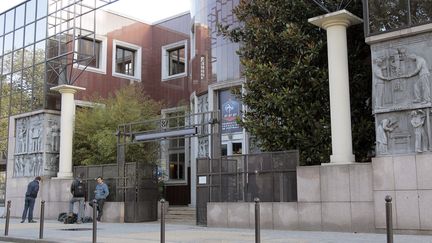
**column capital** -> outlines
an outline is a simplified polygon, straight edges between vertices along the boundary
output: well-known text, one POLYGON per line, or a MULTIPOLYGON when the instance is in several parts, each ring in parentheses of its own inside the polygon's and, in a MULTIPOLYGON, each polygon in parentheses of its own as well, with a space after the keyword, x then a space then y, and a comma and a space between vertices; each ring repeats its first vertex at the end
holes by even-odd
POLYGON ((83 87, 81 87, 70 85, 63 84, 50 88, 50 90, 52 90, 57 91, 63 94, 64 93, 69 93, 74 94, 78 91, 87 90, 83 87))
POLYGON ((312 18, 308 19, 308 22, 321 28, 326 29, 330 27, 335 25, 349 27, 347 26, 358 24, 363 22, 363 20, 355 15, 344 9, 345 10, 341 10, 312 18))

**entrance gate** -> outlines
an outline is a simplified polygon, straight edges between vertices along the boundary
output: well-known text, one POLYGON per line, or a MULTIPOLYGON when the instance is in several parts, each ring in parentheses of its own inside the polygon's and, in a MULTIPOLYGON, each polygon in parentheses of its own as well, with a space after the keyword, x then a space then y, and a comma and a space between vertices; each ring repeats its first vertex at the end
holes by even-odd
MULTIPOLYGON (((220 153, 220 126, 219 111, 190 114, 172 117, 165 119, 157 119, 119 125, 117 132, 117 159, 118 171, 117 190, 124 202, 125 206, 125 222, 134 222, 153 221, 157 220, 157 202, 161 198, 162 190, 161 186, 165 176, 162 173, 162 168, 169 162, 165 159, 166 148, 170 142, 180 138, 185 139, 184 148, 188 150, 193 139, 197 142, 204 139, 209 142, 203 144, 208 147, 198 149, 206 149, 210 152, 205 156, 218 156, 220 153), (131 164, 136 165, 133 170, 129 169, 131 164)), ((185 168, 188 163, 185 160, 185 168)))

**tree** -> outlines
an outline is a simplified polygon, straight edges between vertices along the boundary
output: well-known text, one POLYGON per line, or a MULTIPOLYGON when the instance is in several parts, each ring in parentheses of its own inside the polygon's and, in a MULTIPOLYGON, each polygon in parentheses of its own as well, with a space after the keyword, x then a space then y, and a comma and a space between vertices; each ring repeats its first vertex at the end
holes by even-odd
MULTIPOLYGON (((301 164, 317 164, 328 162, 331 149, 329 95, 327 63, 326 32, 308 23, 308 19, 322 14, 321 9, 310 1, 296 0, 256 0, 252 1, 242 1, 233 11, 240 23, 233 26, 220 26, 221 33, 233 41, 242 43, 239 53, 246 80, 244 84, 245 92, 241 95, 241 99, 248 109, 239 123, 258 140, 262 149, 268 151, 299 149, 301 164)), ((353 122, 360 123, 370 130, 364 131, 357 124, 353 123, 354 146, 358 162, 367 159, 366 154, 373 144, 373 122, 369 100, 371 91, 370 60, 367 47, 364 43, 363 33, 360 28, 350 28, 355 34, 348 35, 356 46, 350 45, 350 71, 351 91, 353 122), (353 65, 360 65, 353 70, 353 65)), ((361 1, 353 1, 351 5, 355 14, 361 13, 361 1)), ((337 6, 334 2, 327 7, 337 6)))
MULTIPOLYGON (((86 108, 77 110, 75 124, 73 161, 75 165, 107 164, 112 163, 116 163, 116 143, 117 145, 116 133, 118 125, 132 122, 145 120, 153 118, 157 115, 160 109, 160 104, 150 99, 142 93, 141 89, 137 86, 132 85, 124 88, 116 92, 115 96, 104 99, 97 98, 93 100, 97 105, 92 108, 86 108)), ((147 145, 134 145, 134 149, 131 149, 127 155, 129 161, 136 162, 139 156, 144 154, 146 149, 154 149, 151 144, 147 145)))

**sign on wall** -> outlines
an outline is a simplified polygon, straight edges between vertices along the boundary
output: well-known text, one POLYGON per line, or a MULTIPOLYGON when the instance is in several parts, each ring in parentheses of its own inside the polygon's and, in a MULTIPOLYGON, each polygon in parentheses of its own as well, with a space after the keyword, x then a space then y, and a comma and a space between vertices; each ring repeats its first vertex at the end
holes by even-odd
POLYGON ((224 90, 219 92, 219 98, 220 104, 219 102, 221 113, 222 121, 221 125, 222 133, 226 133, 241 132, 242 129, 236 120, 240 117, 241 113, 241 102, 232 94, 230 90, 224 90))

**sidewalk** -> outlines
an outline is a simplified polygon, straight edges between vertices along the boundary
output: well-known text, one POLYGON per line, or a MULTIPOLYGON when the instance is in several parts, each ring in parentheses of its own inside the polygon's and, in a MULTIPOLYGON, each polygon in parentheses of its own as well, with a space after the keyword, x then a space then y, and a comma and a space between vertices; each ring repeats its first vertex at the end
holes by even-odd
MULTIPOLYGON (((5 219, 3 217, 0 221, 0 241, 15 242, 66 242, 70 243, 87 242, 92 242, 92 223, 66 225, 54 220, 49 220, 45 221, 44 240, 38 240, 39 232, 39 222, 35 224, 25 223, 21 224, 19 219, 11 219, 8 237, 4 236, 5 219)), ((299 243, 386 243, 386 234, 375 234, 326 232, 289 231, 267 230, 261 230, 261 242, 265 243, 270 242, 299 243)), ((238 243, 247 242, 254 242, 255 238, 253 229, 237 229, 217 228, 172 224, 166 224, 166 242, 197 242, 201 243, 234 242, 238 243)), ((98 223, 98 229, 97 242, 129 243, 148 242, 160 242, 160 225, 157 221, 148 223, 98 223)), ((395 235, 395 243, 432 243, 432 236, 414 235, 395 235)))

